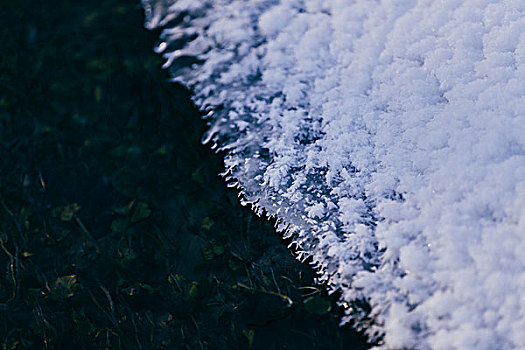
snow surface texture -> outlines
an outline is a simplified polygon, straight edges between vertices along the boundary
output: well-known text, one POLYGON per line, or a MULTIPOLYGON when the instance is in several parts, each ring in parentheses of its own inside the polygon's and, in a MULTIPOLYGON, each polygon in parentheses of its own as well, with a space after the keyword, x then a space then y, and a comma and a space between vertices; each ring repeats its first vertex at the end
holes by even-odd
POLYGON ((165 27, 157 51, 163 53, 175 79, 193 89, 196 104, 209 113, 210 131, 207 138, 219 149, 226 151, 227 178, 256 212, 279 217, 279 229, 292 238, 302 258, 311 257, 331 290, 342 290, 341 304, 348 310, 344 321, 356 320, 374 340, 383 335, 383 348, 452 349, 524 349, 525 343, 525 0, 516 0, 144 0, 148 28, 165 27), (373 309, 368 313, 354 301, 365 298, 373 309), (188 57, 199 61, 188 67, 188 57))

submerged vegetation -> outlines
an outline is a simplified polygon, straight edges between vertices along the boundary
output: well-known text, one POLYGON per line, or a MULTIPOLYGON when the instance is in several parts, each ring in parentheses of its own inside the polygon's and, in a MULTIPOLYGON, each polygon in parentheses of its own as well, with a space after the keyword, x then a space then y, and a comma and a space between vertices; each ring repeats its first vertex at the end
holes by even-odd
POLYGON ((366 348, 364 339, 347 326, 338 328, 340 309, 313 282, 314 272, 294 259, 270 225, 239 205, 235 191, 227 190, 218 175, 222 168, 221 158, 198 143, 204 127, 185 90, 168 82, 167 74, 160 69, 161 59, 150 52, 158 33, 149 33, 142 28, 142 14, 139 2, 112 0, 96 2, 5 0, 0 11, 0 344, 3 349, 49 348, 54 349, 312 349, 366 348))

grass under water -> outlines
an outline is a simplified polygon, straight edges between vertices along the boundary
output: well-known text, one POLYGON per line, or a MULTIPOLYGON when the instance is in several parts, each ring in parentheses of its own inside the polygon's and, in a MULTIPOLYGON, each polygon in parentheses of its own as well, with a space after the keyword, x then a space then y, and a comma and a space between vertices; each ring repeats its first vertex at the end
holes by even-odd
POLYGON ((162 60, 150 51, 158 34, 142 29, 142 11, 137 1, 111 0, 98 2, 74 1, 4 0, 0 6, 0 283, 0 343, 3 349, 49 348, 62 349, 366 349, 364 338, 348 327, 338 328, 340 309, 313 284, 314 272, 294 259, 269 224, 238 204, 235 191, 227 190, 217 174, 223 169, 220 157, 198 143, 205 127, 184 89, 168 82, 168 76, 160 68, 162 60))

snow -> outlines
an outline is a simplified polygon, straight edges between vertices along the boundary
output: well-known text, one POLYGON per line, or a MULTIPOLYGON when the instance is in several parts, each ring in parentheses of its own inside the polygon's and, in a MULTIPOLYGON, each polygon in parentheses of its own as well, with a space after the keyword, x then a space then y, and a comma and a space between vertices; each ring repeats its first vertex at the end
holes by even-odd
POLYGON ((280 218, 278 229, 291 236, 302 260, 310 256, 322 274, 319 280, 334 290, 342 290, 341 304, 353 306, 356 299, 365 299, 373 309, 368 315, 358 307, 347 307, 344 322, 355 320, 366 327, 371 339, 382 337, 382 348, 453 349, 523 349, 525 342, 525 5, 522 0, 354 0, 144 0, 148 28, 166 25, 157 51, 163 51, 175 79, 193 89, 195 103, 208 114, 210 128, 206 140, 218 149, 225 150, 226 179, 242 193, 242 201, 259 213, 280 218), (200 62, 188 67, 177 62, 183 56, 197 57, 200 62))

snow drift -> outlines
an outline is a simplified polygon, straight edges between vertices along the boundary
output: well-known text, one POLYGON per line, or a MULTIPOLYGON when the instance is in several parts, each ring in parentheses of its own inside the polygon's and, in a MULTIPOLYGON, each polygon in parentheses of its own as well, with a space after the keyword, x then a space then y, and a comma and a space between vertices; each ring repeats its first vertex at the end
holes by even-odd
POLYGON ((225 152, 226 176, 231 185, 239 187, 244 202, 257 212, 279 217, 279 229, 292 238, 301 258, 311 257, 331 290, 342 290, 341 303, 348 313, 344 321, 354 320, 386 348, 485 349, 512 349, 525 347, 525 1, 519 0, 189 0, 143 0, 149 28, 164 27, 156 52, 163 53, 175 79, 193 89, 195 103, 208 114, 210 129, 206 139, 225 152), (360 309, 358 300, 367 300, 372 310, 360 309))

